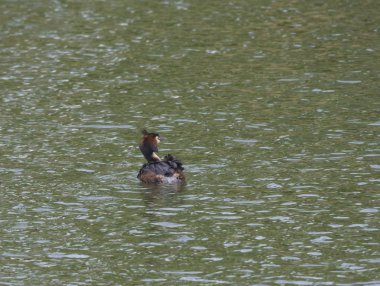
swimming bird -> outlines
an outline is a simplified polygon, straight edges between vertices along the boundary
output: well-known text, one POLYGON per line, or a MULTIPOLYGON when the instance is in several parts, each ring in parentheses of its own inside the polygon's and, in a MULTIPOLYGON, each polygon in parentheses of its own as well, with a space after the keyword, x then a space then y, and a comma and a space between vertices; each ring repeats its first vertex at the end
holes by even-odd
POLYGON ((165 156, 163 160, 155 153, 158 152, 158 145, 162 139, 158 133, 151 133, 144 129, 142 132, 143 137, 139 145, 140 150, 144 156, 147 161, 141 168, 138 173, 137 177, 141 182, 149 184, 175 183, 180 184, 185 182, 185 176, 183 172, 182 162, 173 156, 169 154, 165 156))

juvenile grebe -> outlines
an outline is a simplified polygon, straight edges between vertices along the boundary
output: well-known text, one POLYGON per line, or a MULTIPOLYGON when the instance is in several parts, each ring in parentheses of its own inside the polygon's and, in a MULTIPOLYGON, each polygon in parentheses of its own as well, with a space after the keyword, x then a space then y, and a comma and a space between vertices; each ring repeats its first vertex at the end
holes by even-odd
POLYGON ((165 156, 162 161, 155 152, 159 152, 157 146, 161 141, 160 137, 158 133, 150 133, 145 130, 142 131, 143 137, 139 146, 142 153, 148 162, 143 165, 139 171, 137 178, 144 183, 152 184, 171 183, 185 183, 185 177, 182 171, 184 170, 181 161, 169 154, 165 156))

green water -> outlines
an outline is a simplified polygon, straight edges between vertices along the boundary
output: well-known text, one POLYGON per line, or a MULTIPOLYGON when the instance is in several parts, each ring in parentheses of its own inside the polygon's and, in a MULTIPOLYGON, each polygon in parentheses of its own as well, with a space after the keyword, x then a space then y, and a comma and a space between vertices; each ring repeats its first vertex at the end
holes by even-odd
POLYGON ((379 1, 172 1, 0 0, 0 285, 380 285, 380 279, 380 159, 379 33, 380 7, 379 1), (169 152, 183 160, 188 181, 184 188, 169 187, 153 188, 141 186, 135 177, 144 160, 137 147, 142 128, 158 132, 167 139, 160 146, 160 156, 169 152))

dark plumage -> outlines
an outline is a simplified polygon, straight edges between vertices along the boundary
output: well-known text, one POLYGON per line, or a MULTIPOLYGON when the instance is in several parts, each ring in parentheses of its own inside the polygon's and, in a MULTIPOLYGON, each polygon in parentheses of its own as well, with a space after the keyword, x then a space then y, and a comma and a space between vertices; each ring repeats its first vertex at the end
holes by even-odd
POLYGON ((151 184, 170 183, 185 183, 185 177, 182 171, 184 170, 181 161, 177 159, 173 156, 169 154, 161 160, 155 152, 159 152, 157 146, 161 139, 158 133, 150 133, 145 130, 142 131, 143 137, 141 142, 139 146, 140 150, 148 162, 143 165, 139 171, 137 178, 141 181, 145 183, 151 184))

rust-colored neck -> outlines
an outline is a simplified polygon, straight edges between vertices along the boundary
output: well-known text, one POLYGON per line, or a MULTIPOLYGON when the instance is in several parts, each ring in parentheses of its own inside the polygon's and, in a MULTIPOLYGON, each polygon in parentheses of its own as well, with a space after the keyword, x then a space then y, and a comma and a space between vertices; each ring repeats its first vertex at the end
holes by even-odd
POLYGON ((154 152, 158 152, 158 144, 160 141, 159 134, 155 133, 148 133, 145 129, 143 132, 143 137, 139 146, 140 150, 148 162, 160 161, 160 160, 159 156, 154 152))

